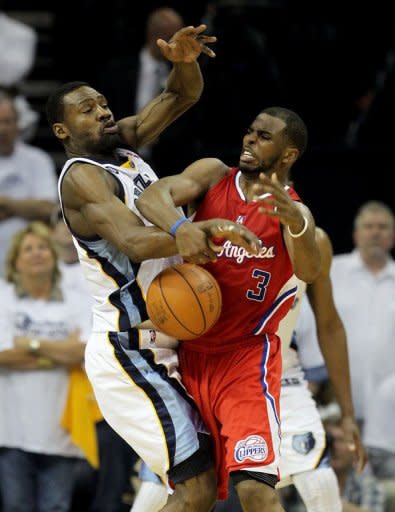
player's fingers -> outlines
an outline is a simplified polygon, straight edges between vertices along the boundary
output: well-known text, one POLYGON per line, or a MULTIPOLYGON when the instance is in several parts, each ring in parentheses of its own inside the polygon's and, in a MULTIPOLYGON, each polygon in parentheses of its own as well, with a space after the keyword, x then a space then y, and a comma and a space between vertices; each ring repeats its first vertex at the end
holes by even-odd
POLYGON ((212 58, 216 57, 216 53, 213 50, 208 47, 204 45, 202 46, 201 47, 201 52, 207 55, 212 58))
POLYGON ((207 29, 207 25, 205 24, 200 24, 199 26, 195 27, 186 27, 188 28, 192 28, 193 30, 196 34, 200 34, 206 30, 207 29))
POLYGON ((269 209, 262 206, 258 208, 259 213, 271 216, 272 217, 280 217, 280 214, 278 210, 276 209, 269 209))
POLYGON ((243 230, 241 234, 241 238, 245 243, 244 247, 251 252, 255 254, 259 253, 262 247, 261 241, 259 239, 256 235, 249 231, 245 230, 243 230))
POLYGON ((156 40, 156 42, 158 46, 162 49, 167 49, 169 47, 169 43, 168 43, 164 40, 160 38, 156 40))
POLYGON ((196 37, 197 40, 206 44, 209 43, 214 43, 217 41, 217 37, 215 36, 211 36, 203 34, 200 35, 196 37))
POLYGON ((221 245, 216 244, 212 239, 208 239, 208 245, 212 251, 216 252, 214 253, 219 253, 223 248, 223 246, 221 245))

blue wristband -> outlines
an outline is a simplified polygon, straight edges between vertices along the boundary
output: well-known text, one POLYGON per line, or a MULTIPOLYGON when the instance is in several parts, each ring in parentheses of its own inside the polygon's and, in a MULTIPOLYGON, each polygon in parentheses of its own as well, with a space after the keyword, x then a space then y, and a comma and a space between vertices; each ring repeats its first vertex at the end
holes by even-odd
POLYGON ((175 237, 177 229, 184 223, 186 222, 190 222, 189 218, 183 217, 179 219, 171 226, 170 230, 170 234, 174 237, 175 237))

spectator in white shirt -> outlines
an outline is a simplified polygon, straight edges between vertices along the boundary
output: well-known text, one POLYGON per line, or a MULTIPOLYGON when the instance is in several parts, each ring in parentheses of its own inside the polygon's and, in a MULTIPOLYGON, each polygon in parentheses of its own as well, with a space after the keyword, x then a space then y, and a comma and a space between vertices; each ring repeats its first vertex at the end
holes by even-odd
MULTIPOLYGON (((391 256, 391 250, 394 246, 395 236, 395 221, 394 214, 388 206, 376 201, 370 201, 361 207, 355 219, 354 228, 355 250, 348 254, 338 255, 333 258, 331 273, 335 301, 347 333, 353 396, 356 416, 362 423, 366 418, 367 409, 371 401, 375 399, 375 392, 384 378, 393 372, 395 356, 395 263, 391 256)), ((393 429, 391 420, 387 427, 393 429)))
POLYGON ((55 164, 51 157, 41 149, 22 142, 18 137, 17 114, 13 100, 7 95, 0 92, 0 277, 4 274, 5 256, 8 245, 14 233, 26 226, 28 222, 34 220, 49 221, 51 213, 58 201, 57 196, 56 173, 55 164))
POLYGON ((73 475, 77 461, 83 454, 60 424, 66 402, 69 383, 69 368, 83 363, 85 344, 81 340, 87 338, 89 326, 84 327, 87 316, 79 294, 60 288, 56 252, 51 240, 49 231, 44 224, 35 222, 15 234, 8 253, 6 277, 10 285, 0 287, 0 320, 1 334, 0 361, 3 399, 0 405, 0 490, 2 497, 2 512, 28 512, 69 511, 74 481, 73 475))
POLYGON ((29 74, 32 70, 35 62, 38 38, 38 34, 34 28, 0 11, 0 89, 7 91, 14 97, 15 105, 18 112, 18 127, 24 140, 28 140, 34 135, 39 119, 39 114, 34 110, 31 107, 25 96, 21 92, 21 87, 22 82, 29 74))

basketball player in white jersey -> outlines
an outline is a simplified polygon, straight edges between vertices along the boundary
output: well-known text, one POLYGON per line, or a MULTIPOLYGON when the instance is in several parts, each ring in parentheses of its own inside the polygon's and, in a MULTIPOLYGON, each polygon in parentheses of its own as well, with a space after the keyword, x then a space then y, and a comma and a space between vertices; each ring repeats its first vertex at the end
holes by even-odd
POLYGON ((204 35, 205 25, 197 27, 186 27, 177 32, 169 42, 157 41, 164 54, 174 64, 165 92, 147 104, 136 116, 123 119, 116 124, 104 96, 85 83, 75 82, 63 85, 47 100, 47 117, 55 135, 63 144, 68 158, 59 177, 59 195, 64 219, 72 234, 82 268, 94 300, 92 333, 87 345, 85 357, 86 370, 105 419, 135 450, 164 483, 171 485, 175 490, 164 509, 168 512, 204 512, 210 510, 215 499, 216 489, 208 438, 194 404, 179 381, 176 352, 165 349, 153 349, 153 336, 146 323, 145 291, 153 278, 170 261, 163 259, 178 254, 188 261, 205 262, 215 258, 216 254, 210 247, 210 237, 219 235, 255 254, 259 251, 259 239, 245 228, 225 220, 215 219, 185 230, 178 224, 167 233, 149 224, 136 209, 134 203, 144 189, 157 179, 152 169, 133 151, 117 148, 126 144, 135 149, 151 141, 200 97, 203 84, 197 60, 201 52, 215 56, 205 44, 214 42, 215 38, 204 35))

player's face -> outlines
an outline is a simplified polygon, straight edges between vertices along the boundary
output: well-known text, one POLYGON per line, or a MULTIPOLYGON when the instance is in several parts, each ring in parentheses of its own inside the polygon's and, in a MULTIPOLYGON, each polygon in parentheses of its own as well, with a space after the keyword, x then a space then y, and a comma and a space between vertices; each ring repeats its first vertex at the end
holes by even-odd
POLYGON ((394 245, 394 222, 390 215, 384 211, 366 211, 359 220, 354 231, 354 240, 357 248, 368 255, 375 256, 387 255, 394 245))
POLYGON ((53 273, 55 264, 55 258, 46 240, 33 233, 27 233, 24 237, 21 243, 15 265, 18 272, 21 276, 31 277, 38 276, 46 276, 51 277, 53 273))
POLYGON ((240 157, 239 164, 240 169, 245 173, 249 173, 258 174, 263 171, 266 174, 270 174, 275 171, 281 161, 285 147, 283 133, 286 125, 283 120, 270 116, 265 113, 261 113, 254 121, 248 129, 246 134, 243 139, 243 145, 240 157))
POLYGON ((68 144, 74 153, 86 155, 111 155, 115 148, 119 146, 120 142, 118 127, 108 106, 105 97, 90 87, 84 86, 71 92, 64 97, 64 124, 67 131, 68 138, 68 144))

